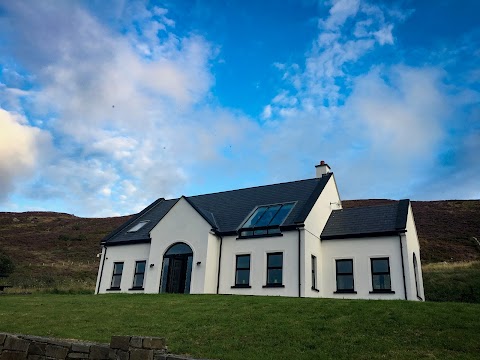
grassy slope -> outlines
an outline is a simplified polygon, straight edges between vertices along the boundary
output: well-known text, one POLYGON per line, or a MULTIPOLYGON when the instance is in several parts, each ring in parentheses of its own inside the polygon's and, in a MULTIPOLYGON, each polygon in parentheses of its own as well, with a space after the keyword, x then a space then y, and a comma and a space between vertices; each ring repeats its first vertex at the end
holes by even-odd
POLYGON ((353 357, 359 359, 418 359, 423 358, 452 359, 475 359, 480 353, 480 322, 480 304, 439 303, 419 303, 396 301, 378 301, 311 299, 268 297, 197 295, 110 295, 106 296, 80 295, 9 295, 0 298, 0 331, 22 333, 108 342, 111 335, 118 334, 166 336, 171 352, 211 358, 234 359, 302 359, 323 358, 348 359, 353 357))

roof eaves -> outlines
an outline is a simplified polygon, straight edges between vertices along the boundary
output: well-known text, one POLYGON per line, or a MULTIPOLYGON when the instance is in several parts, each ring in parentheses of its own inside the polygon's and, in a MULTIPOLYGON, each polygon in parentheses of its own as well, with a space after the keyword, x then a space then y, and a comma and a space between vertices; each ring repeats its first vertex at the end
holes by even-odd
POLYGON ((142 239, 135 239, 123 241, 113 242, 108 244, 109 247, 123 245, 137 244, 150 243, 152 239, 148 238, 144 238, 142 239))
POLYGON ((319 196, 320 196, 333 173, 329 173, 322 176, 321 181, 319 181, 317 185, 307 200, 296 219, 294 221, 296 224, 304 222, 315 204, 319 196))
POLYGON ((130 219, 107 235, 101 240, 101 244, 104 244, 109 240, 121 232, 141 217, 147 213, 159 204, 166 200, 163 198, 159 198, 151 204, 141 211, 135 215, 130 219))
POLYGON ((325 235, 321 235, 320 238, 322 240, 346 239, 355 238, 376 237, 385 236, 398 235, 398 234, 403 232, 405 230, 397 230, 391 231, 373 232, 357 233, 349 234, 345 234, 325 235))

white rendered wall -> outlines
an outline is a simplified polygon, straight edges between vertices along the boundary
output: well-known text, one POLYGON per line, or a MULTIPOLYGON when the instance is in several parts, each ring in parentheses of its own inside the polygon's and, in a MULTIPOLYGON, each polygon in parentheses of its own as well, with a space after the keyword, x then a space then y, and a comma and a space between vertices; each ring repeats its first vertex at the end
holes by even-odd
POLYGON ((221 265, 220 285, 219 292, 223 294, 258 295, 273 296, 290 296, 294 297, 298 296, 298 234, 296 230, 294 231, 284 231, 282 236, 260 238, 236 239, 236 236, 224 236, 223 243, 221 265), (272 253, 274 252, 283 252, 283 269, 282 278, 284 287, 272 288, 274 287, 262 288, 266 284, 267 268, 267 253, 272 253), (242 255, 245 254, 250 254, 250 284, 251 288, 232 288, 235 284, 235 267, 236 255, 242 255))
POLYGON ((413 300, 424 301, 425 299, 423 284, 423 279, 420 255, 420 247, 411 205, 410 203, 409 206, 407 220, 406 233, 402 235, 404 244, 406 245, 406 249, 404 249, 406 277, 407 283, 407 290, 408 300, 413 300), (418 283, 420 300, 417 296, 417 285, 415 279, 413 260, 413 255, 415 252, 418 268, 418 283))
POLYGON ((317 256, 317 289, 320 289, 322 281, 322 273, 321 269, 322 263, 322 244, 320 240, 320 235, 330 215, 332 210, 342 209, 341 202, 333 173, 314 206, 304 222, 305 226, 303 231, 302 244, 302 296, 307 297, 321 297, 321 293, 312 289, 312 280, 311 255, 317 256))
POLYGON ((211 233, 208 233, 208 240, 207 253, 205 267, 205 276, 204 293, 212 294, 216 293, 217 289, 218 266, 218 262, 220 243, 220 238, 215 235, 211 233))
POLYGON ((339 298, 384 299, 405 299, 403 277, 400 250, 399 236, 391 236, 387 237, 364 238, 352 239, 344 239, 322 240, 322 282, 320 292, 320 297, 339 298), (391 286, 395 294, 369 294, 372 289, 372 279, 370 258, 388 257, 390 264, 391 286), (354 287, 356 294, 335 294, 336 288, 336 259, 353 259, 354 287))
POLYGON ((215 258, 207 259, 208 247, 208 238, 211 227, 208 223, 184 198, 180 199, 150 232, 151 240, 150 254, 148 264, 154 264, 153 268, 148 268, 147 273, 148 275, 145 288, 145 293, 159 293, 162 268, 163 264, 163 256, 170 246, 176 243, 181 242, 190 246, 193 252, 193 256, 191 280, 190 293, 195 294, 204 293, 205 289, 206 266, 207 262, 216 262, 215 258), (199 266, 196 262, 200 262, 199 266))
MULTIPOLYGON (((149 254, 150 244, 135 244, 115 246, 110 246, 106 248, 106 258, 105 255, 105 247, 103 251, 99 271, 102 267, 103 257, 105 257, 105 261, 103 265, 103 272, 100 286, 99 293, 106 293, 126 292, 137 293, 143 291, 128 291, 133 285, 134 270, 136 261, 147 261, 144 285, 148 282, 149 278, 148 270, 149 264, 148 260, 149 254), (120 290, 110 291, 106 290, 110 288, 113 272, 113 264, 116 262, 123 262, 124 264, 121 281, 120 290)), ((97 289, 98 287, 98 279, 97 281, 97 289)))

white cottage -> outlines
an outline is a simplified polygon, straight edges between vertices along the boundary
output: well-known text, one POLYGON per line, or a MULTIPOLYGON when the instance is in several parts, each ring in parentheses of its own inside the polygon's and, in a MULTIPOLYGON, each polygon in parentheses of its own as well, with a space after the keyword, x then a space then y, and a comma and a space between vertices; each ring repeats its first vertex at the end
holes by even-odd
POLYGON ((411 206, 409 200, 402 200, 386 205, 343 209, 334 177, 328 165, 322 161, 316 168, 316 178, 310 179, 175 199, 159 199, 102 240, 102 251, 95 293, 164 293, 227 294, 343 298, 424 300, 424 296, 419 244, 411 206))

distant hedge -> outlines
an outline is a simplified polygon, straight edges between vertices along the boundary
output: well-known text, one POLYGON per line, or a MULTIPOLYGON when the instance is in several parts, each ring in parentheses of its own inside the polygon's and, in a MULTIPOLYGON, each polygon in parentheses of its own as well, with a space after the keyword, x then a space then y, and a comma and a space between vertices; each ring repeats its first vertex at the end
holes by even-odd
POLYGON ((2 252, 0 252, 0 276, 8 276, 15 270, 15 266, 13 262, 9 256, 2 252))

